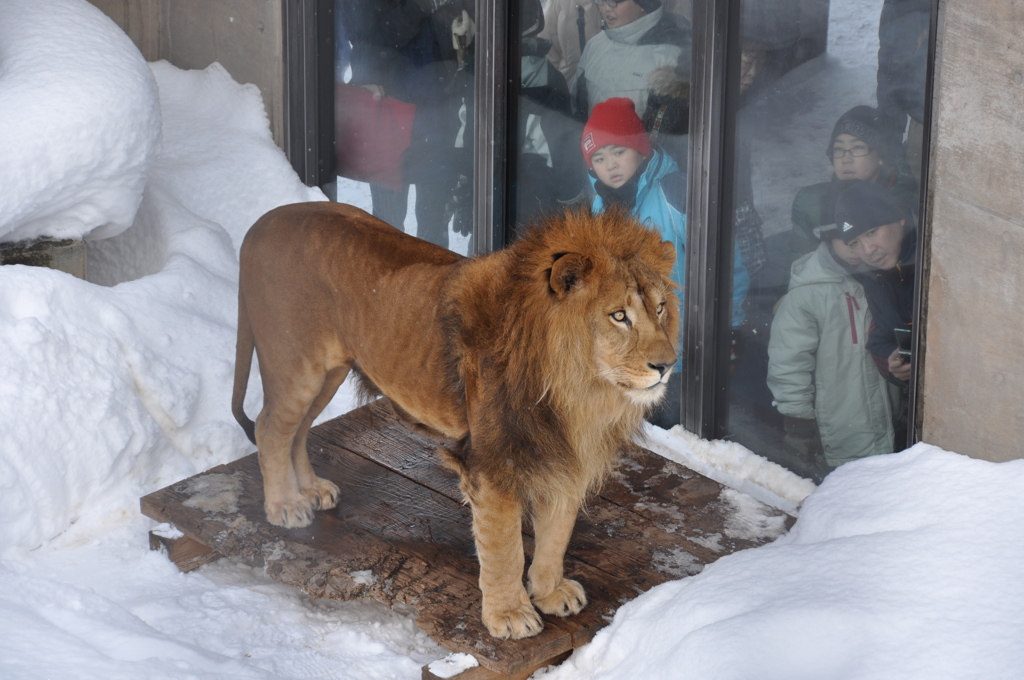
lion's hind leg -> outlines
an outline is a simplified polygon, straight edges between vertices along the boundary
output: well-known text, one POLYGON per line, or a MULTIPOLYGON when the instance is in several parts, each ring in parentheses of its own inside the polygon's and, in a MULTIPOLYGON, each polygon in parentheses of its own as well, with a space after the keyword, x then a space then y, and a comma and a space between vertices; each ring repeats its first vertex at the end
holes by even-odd
POLYGON ((272 524, 288 528, 303 527, 311 523, 313 515, 312 504, 300 494, 298 482, 291 454, 292 445, 302 414, 291 414, 292 410, 266 403, 256 421, 255 433, 258 450, 258 458, 263 479, 264 503, 267 520, 272 524))
POLYGON ((292 450, 292 460, 300 493, 308 499, 314 510, 330 509, 337 505, 340 491, 336 484, 316 475, 309 461, 307 443, 309 429, 316 418, 331 401, 351 370, 346 365, 330 370, 325 377, 323 385, 319 393, 313 401, 294 438, 292 450))
POLYGON ((588 602, 583 588, 577 581, 563 577, 564 558, 578 512, 578 503, 568 498, 553 500, 547 499, 534 502, 533 519, 535 538, 535 551, 528 575, 528 591, 534 604, 544 613, 563 617, 579 613, 588 602))
POLYGON ((310 425, 336 391, 347 371, 329 371, 326 377, 312 371, 307 367, 280 366, 263 372, 265 398, 263 409, 257 419, 255 431, 264 486, 264 504, 268 522, 287 528, 307 527, 313 520, 314 511, 319 507, 332 507, 337 502, 338 490, 333 483, 316 477, 311 468, 306 450, 306 441, 310 425))
POLYGON ((473 516, 473 529, 480 567, 479 583, 482 594, 482 619, 490 634, 497 638, 519 639, 536 635, 543 629, 543 623, 522 584, 523 571, 525 563, 522 538, 522 510, 518 499, 499 491, 481 477, 477 477, 472 484, 462 484, 469 500, 473 516))

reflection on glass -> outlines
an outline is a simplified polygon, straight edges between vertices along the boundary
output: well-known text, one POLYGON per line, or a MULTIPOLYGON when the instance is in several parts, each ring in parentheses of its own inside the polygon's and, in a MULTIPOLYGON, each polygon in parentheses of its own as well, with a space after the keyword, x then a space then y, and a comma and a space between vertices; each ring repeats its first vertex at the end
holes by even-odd
POLYGON ((336 150, 339 179, 338 200, 362 207, 381 219, 429 241, 465 253, 470 252, 472 165, 472 71, 475 29, 473 0, 337 0, 335 8, 337 49, 336 72, 336 150))
MULTIPOLYGON (((686 230, 685 209, 685 169, 688 120, 691 33, 688 1, 633 0, 599 3, 570 0, 548 0, 542 11, 541 0, 517 0, 519 7, 521 85, 518 102, 518 141, 515 178, 511 187, 513 222, 521 227, 550 212, 585 204, 597 213, 614 207, 628 211, 676 245, 677 257, 674 278, 682 284, 686 230)), ((665 427, 679 422, 681 382, 678 370, 670 383, 669 398, 654 419, 665 427)))
POLYGON ((912 325, 917 208, 919 201, 920 126, 923 104, 929 2, 916 0, 862 0, 846 3, 787 0, 743 0, 741 16, 740 101, 735 117, 733 228, 736 249, 750 278, 749 289, 740 301, 733 290, 732 355, 718 434, 738 441, 799 474, 818 481, 839 465, 867 456, 902 449, 907 437, 906 408, 911 360, 896 338, 912 325), (743 312, 741 324, 735 325, 737 303, 743 312))
POLYGON ((563 74, 549 58, 553 42, 539 36, 546 25, 539 0, 519 1, 521 36, 519 48, 521 56, 518 119, 518 148, 515 183, 512 193, 515 198, 513 220, 519 224, 528 224, 547 213, 559 210, 582 199, 585 193, 586 175, 579 153, 581 126, 572 116, 569 86, 563 74))

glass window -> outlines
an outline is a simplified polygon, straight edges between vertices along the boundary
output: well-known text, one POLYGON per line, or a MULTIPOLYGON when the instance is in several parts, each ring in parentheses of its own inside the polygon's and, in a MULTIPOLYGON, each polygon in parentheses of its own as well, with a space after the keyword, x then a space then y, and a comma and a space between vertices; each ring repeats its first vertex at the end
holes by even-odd
POLYGON ((475 48, 474 2, 470 0, 336 0, 335 123, 339 200, 362 208, 404 231, 464 254, 472 253, 472 143, 473 59, 475 48))
MULTIPOLYGON (((685 200, 691 47, 690 3, 686 0, 546 0, 513 0, 518 9, 519 87, 516 112, 517 132, 510 204, 513 224, 524 225, 551 211, 584 204, 599 212, 613 205, 622 206, 677 246, 676 280, 682 285, 686 234, 685 200)), ((678 371, 671 384, 670 397, 653 419, 666 428, 679 422, 681 382, 678 371)))
POLYGON ((718 436, 734 439, 802 475, 817 480, 846 461, 905 448, 910 365, 908 332, 912 328, 922 140, 930 10, 930 0, 741 0, 739 74, 730 84, 738 105, 725 113, 732 124, 731 209, 734 258, 728 375, 717 417, 718 436))

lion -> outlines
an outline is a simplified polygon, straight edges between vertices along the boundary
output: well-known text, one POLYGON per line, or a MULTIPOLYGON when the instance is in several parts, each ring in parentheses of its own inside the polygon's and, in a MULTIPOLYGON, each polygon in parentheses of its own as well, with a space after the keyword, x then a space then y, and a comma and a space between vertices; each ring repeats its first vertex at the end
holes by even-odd
POLYGON ((340 488, 313 472, 306 450, 308 428, 352 371, 367 389, 387 396, 403 418, 455 443, 442 452, 445 462, 459 473, 461 492, 471 509, 482 596, 482 620, 492 637, 517 639, 537 635, 544 627, 538 611, 563 617, 578 613, 588 602, 581 584, 563 576, 564 555, 580 508, 610 470, 616 456, 640 429, 645 414, 661 401, 678 354, 679 305, 670 276, 675 257, 673 245, 623 212, 568 211, 533 226, 508 248, 470 259, 409 235, 351 206, 323 201, 282 206, 258 219, 241 246, 236 360, 232 412, 258 449, 268 522, 286 528, 310 525, 315 510, 335 507, 340 488), (255 348, 264 391, 263 407, 254 424, 242 409, 255 348), (536 547, 524 587, 523 515, 532 519, 536 547))

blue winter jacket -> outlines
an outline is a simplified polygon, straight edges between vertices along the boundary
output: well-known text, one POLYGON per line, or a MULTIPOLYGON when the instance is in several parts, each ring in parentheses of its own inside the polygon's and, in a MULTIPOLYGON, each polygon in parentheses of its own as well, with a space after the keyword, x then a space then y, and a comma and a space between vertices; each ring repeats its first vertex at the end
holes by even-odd
MULTIPOLYGON (((662 180, 670 174, 679 172, 678 164, 670 156, 659 149, 655 149, 653 155, 638 182, 636 201, 631 214, 647 226, 658 228, 664 239, 674 243, 676 250, 676 260, 673 270, 672 279, 681 286, 685 283, 685 264, 686 217, 669 202, 662 188, 662 180)), ((742 305, 748 291, 750 281, 738 248, 734 248, 734 261, 732 325, 736 327, 742 323, 744 316, 742 305)), ((600 213, 604 207, 602 196, 596 195, 592 205, 593 212, 600 213)), ((591 183, 595 186, 598 180, 592 176, 591 183)))

